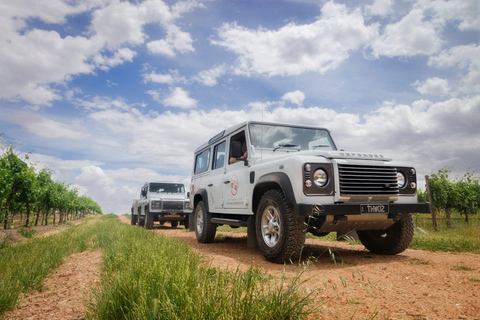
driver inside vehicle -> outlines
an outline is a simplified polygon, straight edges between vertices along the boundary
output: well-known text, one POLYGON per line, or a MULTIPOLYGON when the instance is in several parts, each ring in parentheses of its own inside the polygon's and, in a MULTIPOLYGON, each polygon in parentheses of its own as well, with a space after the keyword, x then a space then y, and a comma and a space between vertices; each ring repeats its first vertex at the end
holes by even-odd
MULTIPOLYGON (((247 147, 245 137, 242 137, 237 141, 241 143, 241 151, 242 155, 239 157, 235 157, 232 155, 229 160, 229 164, 231 164, 235 163, 244 159, 247 159, 248 155, 247 147)), ((232 143, 235 143, 235 141, 232 141, 232 143)))

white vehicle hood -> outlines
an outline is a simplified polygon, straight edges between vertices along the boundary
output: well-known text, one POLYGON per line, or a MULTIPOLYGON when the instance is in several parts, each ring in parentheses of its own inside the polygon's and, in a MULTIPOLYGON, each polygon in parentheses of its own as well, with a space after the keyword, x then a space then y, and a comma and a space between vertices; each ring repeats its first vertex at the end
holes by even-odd
POLYGON ((316 150, 294 151, 290 150, 287 152, 284 150, 271 151, 271 150, 261 152, 260 150, 255 150, 255 155, 251 160, 258 160, 262 159, 262 162, 266 162, 274 160, 280 158, 291 156, 312 156, 323 157, 329 159, 349 159, 362 160, 387 161, 392 161, 392 158, 387 157, 381 154, 375 153, 356 152, 344 151, 331 151, 333 150, 326 151, 316 150))
POLYGON ((161 194, 153 193, 149 193, 149 198, 152 200, 185 200, 186 198, 186 196, 182 194, 173 194, 159 193, 161 194))

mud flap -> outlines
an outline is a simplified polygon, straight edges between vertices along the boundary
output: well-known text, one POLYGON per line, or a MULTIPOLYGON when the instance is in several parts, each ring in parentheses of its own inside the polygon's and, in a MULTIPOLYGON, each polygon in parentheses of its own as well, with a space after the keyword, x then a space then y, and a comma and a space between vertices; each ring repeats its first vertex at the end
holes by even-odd
POLYGON ((247 220, 247 245, 249 248, 253 248, 258 247, 257 239, 255 229, 255 216, 250 216, 247 220))

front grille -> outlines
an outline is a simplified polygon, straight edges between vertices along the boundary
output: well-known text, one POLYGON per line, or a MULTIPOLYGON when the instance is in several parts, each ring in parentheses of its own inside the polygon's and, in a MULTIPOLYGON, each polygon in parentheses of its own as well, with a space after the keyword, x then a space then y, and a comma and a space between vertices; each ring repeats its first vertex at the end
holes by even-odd
POLYGON ((184 201, 163 201, 163 210, 183 210, 184 208, 184 201))
POLYGON ((340 188, 340 196, 385 196, 398 195, 399 191, 397 179, 397 168, 386 166, 354 165, 346 164, 338 164, 340 188))

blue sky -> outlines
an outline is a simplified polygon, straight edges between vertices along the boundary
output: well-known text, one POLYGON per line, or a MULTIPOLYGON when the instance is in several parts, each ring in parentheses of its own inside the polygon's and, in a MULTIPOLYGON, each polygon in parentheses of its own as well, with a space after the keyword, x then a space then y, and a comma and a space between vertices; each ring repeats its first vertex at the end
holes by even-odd
POLYGON ((70 184, 99 203, 105 213, 129 213, 132 199, 138 196, 141 185, 148 180, 165 180, 189 183, 194 149, 222 129, 246 120, 259 120, 329 127, 338 147, 346 150, 378 152, 415 165, 421 177, 447 167, 457 175, 480 169, 480 4, 477 0, 396 1, 386 0, 356 1, 264 0, 258 1, 139 1, 99 0, 68 1, 60 0, 0 1, 0 131, 3 135, 0 145, 15 144, 19 153, 30 153, 30 160, 40 168, 47 167, 53 171, 53 178, 70 184))

